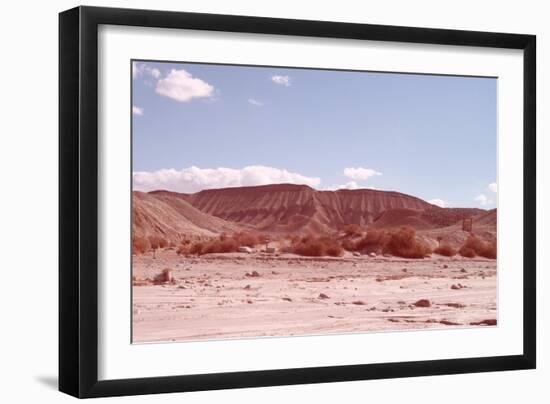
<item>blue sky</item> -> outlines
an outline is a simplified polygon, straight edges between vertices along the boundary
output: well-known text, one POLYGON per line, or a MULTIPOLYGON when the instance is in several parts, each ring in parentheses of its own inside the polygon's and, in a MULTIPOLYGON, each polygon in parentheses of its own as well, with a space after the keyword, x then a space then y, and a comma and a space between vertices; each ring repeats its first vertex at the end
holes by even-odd
POLYGON ((282 182, 304 183, 319 189, 356 188, 373 188, 403 192, 447 206, 495 208, 496 194, 496 79, 421 75, 174 63, 134 62, 132 75, 133 89, 132 103, 134 188, 142 190, 167 189, 183 192, 196 192, 200 189, 282 182))

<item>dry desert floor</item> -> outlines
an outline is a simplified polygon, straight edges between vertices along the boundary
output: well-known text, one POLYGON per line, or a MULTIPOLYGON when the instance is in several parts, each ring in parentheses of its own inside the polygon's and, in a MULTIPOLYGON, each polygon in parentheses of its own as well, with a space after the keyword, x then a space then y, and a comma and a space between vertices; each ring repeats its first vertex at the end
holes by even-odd
POLYGON ((437 256, 427 259, 414 260, 391 257, 354 256, 350 254, 340 258, 310 258, 287 254, 243 253, 211 254, 193 258, 178 256, 172 249, 133 258, 133 342, 144 342, 235 338, 269 336, 314 335, 340 333, 437 328, 491 326, 497 323, 497 289, 496 260, 457 257, 449 258, 437 256), (173 281, 162 284, 153 282, 154 277, 166 268, 172 269, 173 281))

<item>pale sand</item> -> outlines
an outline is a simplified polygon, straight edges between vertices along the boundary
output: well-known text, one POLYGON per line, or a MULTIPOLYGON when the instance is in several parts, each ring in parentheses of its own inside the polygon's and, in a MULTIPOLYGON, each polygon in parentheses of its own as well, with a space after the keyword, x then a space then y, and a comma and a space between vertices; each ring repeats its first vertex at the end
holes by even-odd
POLYGON ((192 258, 180 257, 173 250, 157 252, 155 260, 151 254, 133 257, 135 283, 133 287, 133 341, 139 342, 238 338, 245 337, 306 335, 413 329, 474 327, 471 323, 497 319, 497 291, 496 260, 435 257, 422 260, 410 260, 391 257, 355 257, 349 254, 342 258, 308 258, 287 254, 277 256, 262 254, 219 254, 192 258), (144 286, 135 286, 141 279, 152 278, 165 268, 172 268, 175 280, 173 284, 154 285, 143 281, 144 286), (413 304, 421 299, 429 299, 432 307, 417 307, 413 304), (257 270, 259 277, 248 276, 257 270))

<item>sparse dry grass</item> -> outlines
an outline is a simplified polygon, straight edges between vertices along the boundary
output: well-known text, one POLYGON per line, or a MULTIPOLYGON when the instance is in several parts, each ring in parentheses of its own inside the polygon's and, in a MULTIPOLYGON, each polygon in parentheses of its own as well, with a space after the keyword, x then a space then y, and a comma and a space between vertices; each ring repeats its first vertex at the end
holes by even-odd
POLYGON ((149 236, 148 239, 150 244, 150 248, 155 249, 164 248, 168 247, 168 241, 162 237, 156 236, 149 236))
POLYGON ((372 229, 367 231, 366 235, 360 239, 355 241, 349 239, 342 241, 342 246, 349 251, 354 251, 382 253, 388 253, 392 255, 407 258, 423 258, 432 252, 428 244, 422 240, 416 237, 416 232, 412 227, 404 226, 397 230, 372 229))
POLYGON ((288 252, 304 256, 320 257, 318 256, 331 256, 336 257, 340 256, 345 252, 339 242, 328 237, 316 237, 312 235, 305 235, 307 236, 293 238, 290 245, 284 249, 287 253, 288 252))
POLYGON ((355 224, 348 224, 343 227, 343 231, 345 236, 348 237, 355 237, 360 236, 363 234, 363 230, 359 225, 355 224))
POLYGON ((456 255, 457 254, 457 250, 451 246, 447 244, 443 244, 445 245, 441 245, 434 250, 434 253, 444 256, 451 257, 456 255))
POLYGON ((413 228, 405 226, 396 231, 392 232, 390 240, 387 245, 387 250, 393 255, 406 258, 424 258, 432 252, 428 244, 422 240, 416 238, 416 233, 413 228))
POLYGON ((463 246, 459 250, 460 255, 465 257, 472 258, 476 256, 480 256, 486 258, 492 259, 496 259, 497 255, 497 249, 496 240, 489 242, 483 241, 478 237, 472 234, 465 242, 463 246))
POLYGON ((143 254, 149 251, 151 247, 151 245, 148 239, 144 237, 134 237, 132 240, 132 247, 133 253, 137 255, 142 254, 143 254))
POLYGON ((184 255, 201 255, 211 253, 222 253, 237 252, 239 248, 243 246, 250 247, 265 243, 267 239, 265 236, 257 233, 240 232, 229 235, 223 233, 219 237, 206 241, 192 242, 188 240, 183 241, 176 250, 177 254, 184 255))

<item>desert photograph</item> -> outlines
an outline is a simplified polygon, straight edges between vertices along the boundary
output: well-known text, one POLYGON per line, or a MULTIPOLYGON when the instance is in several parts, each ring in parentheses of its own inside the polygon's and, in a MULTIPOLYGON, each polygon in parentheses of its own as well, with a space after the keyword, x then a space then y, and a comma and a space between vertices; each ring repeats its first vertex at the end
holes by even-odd
POLYGON ((360 333, 418 331, 498 326, 496 78, 211 64, 133 60, 132 65, 132 274, 132 343, 140 343, 360 333))

